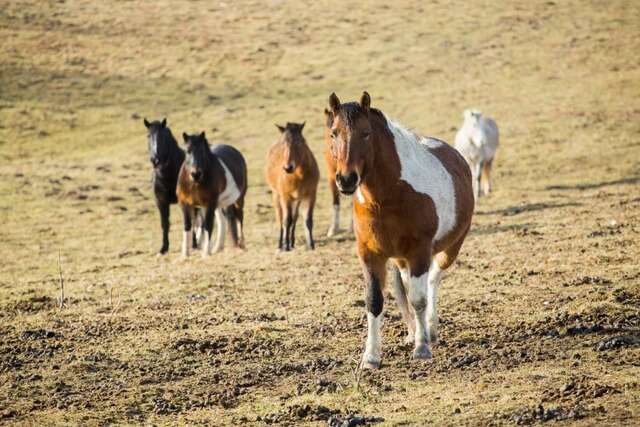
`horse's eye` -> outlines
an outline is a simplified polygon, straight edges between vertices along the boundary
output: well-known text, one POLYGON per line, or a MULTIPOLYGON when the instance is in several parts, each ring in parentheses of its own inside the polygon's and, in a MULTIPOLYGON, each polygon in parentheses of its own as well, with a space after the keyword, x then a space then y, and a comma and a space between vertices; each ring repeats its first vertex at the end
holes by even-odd
POLYGON ((364 132, 363 134, 363 138, 366 139, 368 139, 370 137, 371 133, 369 132, 364 132))
POLYGON ((338 132, 336 131, 332 131, 331 136, 334 140, 335 139, 338 137, 338 132))

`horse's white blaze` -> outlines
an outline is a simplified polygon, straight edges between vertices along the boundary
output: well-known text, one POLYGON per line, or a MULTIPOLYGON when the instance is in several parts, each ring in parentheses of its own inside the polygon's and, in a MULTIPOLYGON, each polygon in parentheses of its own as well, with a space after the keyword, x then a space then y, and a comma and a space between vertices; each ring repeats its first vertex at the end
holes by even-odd
POLYGON ((381 312, 378 316, 374 316, 371 312, 367 312, 368 332, 365 351, 363 358, 364 363, 379 364, 381 359, 381 343, 380 334, 382 323, 382 318, 383 314, 381 312))
POLYGON ((190 249, 192 237, 192 231, 190 230, 188 231, 184 231, 183 233, 182 250, 182 256, 186 258, 187 257, 189 256, 190 249))
POLYGON ((225 217, 223 212, 221 208, 217 208, 215 212, 217 234, 215 246, 212 252, 218 252, 223 250, 224 246, 225 234, 226 228, 225 217))
POLYGON ((224 169, 226 184, 224 191, 219 195, 218 200, 218 206, 225 208, 230 205, 237 201, 241 194, 240 190, 238 186, 228 168, 225 164, 222 159, 218 158, 218 160, 224 169))
POLYGON ((435 342, 438 338, 438 320, 437 307, 438 289, 441 281, 442 273, 441 269, 435 260, 432 260, 429 270, 428 277, 427 302, 427 323, 428 335, 430 342, 435 342))
POLYGON ((438 218, 438 225, 435 240, 440 240, 455 227, 456 221, 455 198, 455 191, 452 177, 438 158, 430 151, 441 146, 443 142, 436 139, 420 137, 396 123, 387 118, 388 126, 394 137, 395 146, 401 165, 401 175, 400 179, 408 183, 415 191, 425 194, 433 200, 438 218))

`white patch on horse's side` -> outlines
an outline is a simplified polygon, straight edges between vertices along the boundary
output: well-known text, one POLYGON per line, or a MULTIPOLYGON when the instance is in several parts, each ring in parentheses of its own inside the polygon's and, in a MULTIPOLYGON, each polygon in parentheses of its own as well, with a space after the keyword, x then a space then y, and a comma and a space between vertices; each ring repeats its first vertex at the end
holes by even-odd
POLYGON ((188 231, 184 231, 183 233, 182 250, 182 256, 183 258, 187 258, 189 256, 191 244, 192 244, 192 231, 190 230, 188 231))
POLYGON ((219 195, 218 200, 218 206, 225 208, 230 205, 237 201, 241 193, 232 175, 222 159, 218 157, 218 160, 224 169, 226 184, 224 191, 219 195))
POLYGON ((356 197, 358 201, 360 204, 364 204, 365 203, 365 199, 363 194, 362 193, 360 189, 360 187, 359 186, 356 192, 356 197))
POLYGON ((382 323, 383 314, 381 312, 377 317, 372 314, 373 313, 367 312, 368 330, 365 352, 363 356, 363 362, 366 364, 375 365, 379 365, 381 360, 381 341, 380 334, 382 323))
POLYGON ((225 239, 226 223, 224 214, 221 208, 217 208, 215 212, 216 223, 217 233, 216 242, 213 251, 215 253, 222 251, 224 247, 225 239))
POLYGON ((431 343, 437 342, 438 338, 438 323, 439 323, 437 311, 437 306, 438 290, 441 280, 443 270, 439 266, 435 259, 431 263, 428 275, 427 300, 427 329, 429 341, 431 343))
POLYGON ((433 200, 438 218, 438 226, 434 240, 440 240, 456 226, 456 200, 453 179, 438 157, 433 154, 430 150, 442 146, 443 142, 433 138, 424 138, 419 136, 387 118, 388 126, 394 137, 395 146, 401 165, 401 175, 400 179, 406 182, 416 191, 427 195, 433 200))

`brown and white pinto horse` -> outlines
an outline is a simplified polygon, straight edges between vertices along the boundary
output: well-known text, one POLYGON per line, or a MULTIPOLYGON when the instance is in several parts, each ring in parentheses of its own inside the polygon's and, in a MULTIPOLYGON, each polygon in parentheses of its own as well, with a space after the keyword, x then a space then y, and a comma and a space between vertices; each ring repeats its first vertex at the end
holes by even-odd
POLYGON ((243 213, 244 199, 247 188, 247 169, 245 161, 241 153, 232 146, 221 144, 210 147, 204 132, 198 135, 182 134, 186 145, 186 157, 179 174, 176 194, 183 211, 184 229, 182 256, 188 258, 192 231, 192 220, 196 207, 205 210, 202 237, 202 256, 207 257, 211 252, 210 240, 213 227, 214 212, 216 217, 217 236, 214 252, 220 251, 224 248, 225 230, 225 215, 235 247, 244 247, 243 224, 243 213))
POLYGON ((429 345, 437 340, 437 293, 442 271, 449 267, 456 258, 470 226, 474 207, 474 200, 470 170, 462 156, 452 147, 437 139, 420 137, 387 118, 380 110, 370 108, 370 96, 364 91, 360 103, 341 103, 335 94, 330 95, 332 151, 337 167, 335 178, 338 189, 345 194, 354 194, 354 230, 356 235, 358 255, 363 266, 366 284, 366 300, 368 323, 368 334, 363 361, 363 367, 378 368, 381 361, 380 332, 384 298, 383 294, 387 261, 392 260, 399 271, 400 279, 394 289, 398 304, 409 331, 409 340, 415 342, 413 357, 423 359, 431 357, 429 345))
POLYGON ((280 139, 269 149, 265 173, 267 181, 272 191, 273 203, 280 229, 278 250, 289 251, 295 245, 295 229, 300 205, 302 205, 305 221, 307 246, 311 249, 315 248, 313 236, 313 214, 319 177, 318 165, 302 134, 304 124, 287 123, 285 127, 276 124, 281 133, 280 139))

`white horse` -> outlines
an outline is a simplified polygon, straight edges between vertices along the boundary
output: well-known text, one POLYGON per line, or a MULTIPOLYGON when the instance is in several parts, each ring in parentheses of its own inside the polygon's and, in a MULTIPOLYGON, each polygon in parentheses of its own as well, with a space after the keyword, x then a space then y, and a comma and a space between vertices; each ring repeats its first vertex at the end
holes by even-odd
POLYGON ((471 169, 473 177, 473 185, 474 195, 476 199, 481 196, 481 190, 486 196, 491 190, 491 182, 490 177, 492 164, 499 142, 499 134, 497 126, 494 120, 488 117, 483 116, 480 111, 473 109, 468 109, 463 112, 464 121, 462 126, 455 136, 455 147, 465 158, 471 169))

